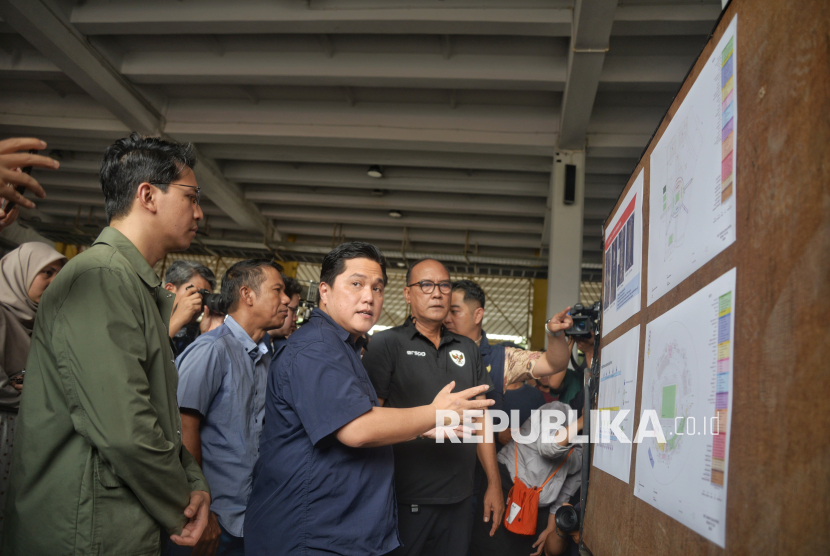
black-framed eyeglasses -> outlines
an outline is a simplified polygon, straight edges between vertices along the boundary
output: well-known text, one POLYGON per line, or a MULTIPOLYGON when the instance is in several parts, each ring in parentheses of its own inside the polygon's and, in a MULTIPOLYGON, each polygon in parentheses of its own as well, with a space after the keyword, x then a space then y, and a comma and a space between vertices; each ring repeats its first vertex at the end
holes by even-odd
POLYGON ((164 185, 175 185, 183 187, 191 188, 196 190, 196 205, 200 205, 201 187, 177 183, 168 183, 148 182, 152 185, 157 185, 155 186, 164 185))
POLYGON ((408 284, 407 287, 418 285, 423 293, 428 294, 432 293, 434 290, 437 284, 439 288, 439 291, 443 294, 450 294, 452 290, 452 282, 448 281, 440 282, 436 284, 435 282, 427 280, 423 280, 412 284, 408 284))

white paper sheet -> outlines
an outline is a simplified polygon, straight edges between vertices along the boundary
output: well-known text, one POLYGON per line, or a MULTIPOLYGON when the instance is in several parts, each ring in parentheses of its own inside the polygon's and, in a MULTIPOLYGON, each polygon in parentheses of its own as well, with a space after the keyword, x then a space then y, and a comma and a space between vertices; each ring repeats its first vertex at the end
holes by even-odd
POLYGON ((662 444, 648 437, 636 446, 635 495, 720 546, 725 548, 729 439, 731 420, 734 322, 736 270, 732 269, 676 307, 647 324, 641 403, 641 421, 644 410, 656 410, 666 442, 662 444))
MULTIPOLYGON (((635 433, 633 429, 636 393, 640 330, 639 324, 603 348, 601 353, 600 382, 597 409, 601 411, 608 410, 610 414, 610 421, 614 419, 621 410, 627 410, 628 414, 623 420, 620 428, 629 441, 634 439, 635 433)), ((629 484, 632 446, 630 442, 621 442, 612 434, 600 429, 600 442, 594 444, 593 465, 598 468, 629 484)))
POLYGON ((647 303, 651 304, 735 241, 736 174, 735 148, 737 143, 737 81, 736 16, 730 24, 653 151, 650 160, 650 202, 647 303))
POLYGON ((606 335, 640 310, 641 300, 642 242, 642 204, 644 176, 642 169, 625 197, 614 219, 610 222, 605 234, 605 268, 602 325, 602 333, 606 335))

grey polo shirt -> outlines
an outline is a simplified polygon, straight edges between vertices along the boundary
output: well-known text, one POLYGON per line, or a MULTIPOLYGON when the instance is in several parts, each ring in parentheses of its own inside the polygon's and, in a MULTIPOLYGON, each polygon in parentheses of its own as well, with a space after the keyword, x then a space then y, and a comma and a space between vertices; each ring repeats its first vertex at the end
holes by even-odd
POLYGON ((237 537, 243 536, 243 524, 245 512, 251 490, 253 469, 259 455, 259 443, 263 422, 267 379, 270 357, 266 336, 257 344, 232 317, 228 316, 220 327, 197 338, 176 360, 179 376, 177 397, 180 408, 198 411, 203 418, 200 428, 202 455, 202 470, 211 488, 211 508, 224 528, 237 537))

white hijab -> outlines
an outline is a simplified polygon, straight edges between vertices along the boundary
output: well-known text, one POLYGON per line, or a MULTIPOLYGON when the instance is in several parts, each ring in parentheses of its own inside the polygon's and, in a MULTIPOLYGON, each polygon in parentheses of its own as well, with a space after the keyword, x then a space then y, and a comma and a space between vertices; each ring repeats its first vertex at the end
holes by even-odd
POLYGON ((47 265, 66 257, 48 245, 37 242, 23 243, 0 260, 0 410, 17 410, 20 394, 8 382, 8 377, 25 368, 38 304, 29 297, 28 291, 37 274, 47 265))

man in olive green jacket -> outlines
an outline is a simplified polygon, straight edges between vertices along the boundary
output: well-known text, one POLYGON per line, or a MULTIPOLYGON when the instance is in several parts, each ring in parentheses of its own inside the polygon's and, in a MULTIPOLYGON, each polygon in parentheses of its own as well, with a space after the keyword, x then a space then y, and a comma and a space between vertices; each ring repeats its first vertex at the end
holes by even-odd
POLYGON ((163 289, 151 266, 169 252, 187 248, 203 215, 198 205, 199 191, 192 168, 195 162, 191 147, 134 135, 117 142, 106 152, 100 176, 110 222, 91 248, 71 260, 41 299, 33 334, 16 435, 1 552, 5 555, 158 555, 167 534, 178 544, 195 545, 205 528, 210 499, 208 486, 197 463, 182 445, 180 413, 176 402, 177 376, 167 328, 175 296, 163 289))

